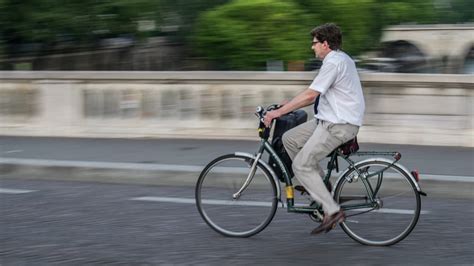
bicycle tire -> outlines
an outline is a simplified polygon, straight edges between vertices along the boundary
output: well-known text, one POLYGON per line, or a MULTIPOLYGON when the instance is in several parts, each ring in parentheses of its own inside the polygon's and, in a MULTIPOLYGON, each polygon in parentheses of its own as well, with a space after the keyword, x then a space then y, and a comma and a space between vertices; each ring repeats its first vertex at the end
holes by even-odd
MULTIPOLYGON (((421 202, 420 195, 409 173, 396 164, 392 165, 388 162, 375 159, 355 165, 360 170, 365 171, 369 174, 387 168, 381 175, 367 179, 374 190, 378 190, 377 199, 382 206, 377 209, 365 209, 346 211, 347 216, 346 221, 340 224, 344 232, 354 240, 364 245, 377 246, 389 246, 397 243, 404 239, 412 232, 418 221, 421 210, 421 202), (381 182, 379 186, 376 183, 381 182)), ((334 196, 335 200, 341 205, 341 208, 348 208, 349 204, 360 203, 367 202, 367 198, 363 199, 364 195, 368 197, 366 186, 361 180, 353 179, 358 173, 354 170, 350 170, 341 177, 336 185, 334 196)))
POLYGON ((271 175, 261 163, 257 163, 257 168, 254 176, 248 187, 244 190, 241 196, 237 199, 232 198, 233 193, 237 192, 244 182, 248 175, 249 171, 254 159, 244 156, 232 154, 228 154, 219 157, 212 161, 204 168, 199 177, 196 185, 195 194, 197 208, 201 216, 210 227, 217 232, 225 236, 232 237, 250 237, 260 232, 268 226, 275 214, 278 206, 277 187, 274 180, 271 175))

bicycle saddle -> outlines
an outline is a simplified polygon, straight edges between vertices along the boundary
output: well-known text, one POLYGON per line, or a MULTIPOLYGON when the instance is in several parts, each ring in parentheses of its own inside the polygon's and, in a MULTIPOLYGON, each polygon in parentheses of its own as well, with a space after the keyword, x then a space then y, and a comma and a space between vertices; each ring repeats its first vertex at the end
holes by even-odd
POLYGON ((355 138, 345 143, 338 147, 339 150, 346 156, 356 152, 359 150, 359 146, 357 141, 357 137, 355 137, 355 138))
POLYGON ((358 151, 359 150, 359 146, 357 141, 357 137, 353 138, 355 139, 352 139, 336 148, 336 149, 329 154, 328 157, 331 157, 333 153, 337 150, 339 150, 343 155, 347 156, 352 154, 358 151))

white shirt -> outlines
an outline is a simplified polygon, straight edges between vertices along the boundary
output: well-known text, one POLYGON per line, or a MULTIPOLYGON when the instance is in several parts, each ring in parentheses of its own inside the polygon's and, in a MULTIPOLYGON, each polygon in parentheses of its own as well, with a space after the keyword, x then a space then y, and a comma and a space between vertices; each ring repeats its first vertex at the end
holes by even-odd
POLYGON ((329 52, 324 59, 322 66, 309 88, 321 93, 318 109, 318 114, 314 116, 318 119, 331 122, 331 123, 346 124, 346 123, 360 126, 362 125, 365 108, 365 104, 361 84, 354 61, 345 53, 339 50, 329 52))

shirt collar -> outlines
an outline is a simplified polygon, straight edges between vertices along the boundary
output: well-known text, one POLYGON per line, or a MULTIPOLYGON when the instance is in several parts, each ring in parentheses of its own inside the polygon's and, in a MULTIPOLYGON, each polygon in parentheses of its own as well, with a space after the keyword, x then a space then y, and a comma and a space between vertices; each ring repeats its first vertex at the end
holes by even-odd
POLYGON ((323 60, 323 64, 331 57, 335 56, 337 52, 337 50, 333 50, 331 51, 327 54, 323 60))

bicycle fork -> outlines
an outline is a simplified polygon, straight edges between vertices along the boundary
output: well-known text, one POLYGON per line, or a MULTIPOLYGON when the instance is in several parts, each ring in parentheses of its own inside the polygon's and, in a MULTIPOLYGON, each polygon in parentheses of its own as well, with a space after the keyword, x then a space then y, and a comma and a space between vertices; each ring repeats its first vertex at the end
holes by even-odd
POLYGON ((256 157, 250 169, 250 171, 243 185, 242 186, 237 192, 233 194, 233 198, 234 200, 239 198, 244 190, 246 189, 252 180, 255 174, 258 162, 260 159, 262 155, 262 152, 259 152, 256 157))

